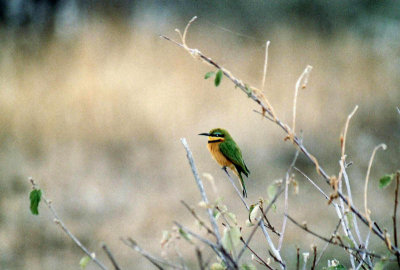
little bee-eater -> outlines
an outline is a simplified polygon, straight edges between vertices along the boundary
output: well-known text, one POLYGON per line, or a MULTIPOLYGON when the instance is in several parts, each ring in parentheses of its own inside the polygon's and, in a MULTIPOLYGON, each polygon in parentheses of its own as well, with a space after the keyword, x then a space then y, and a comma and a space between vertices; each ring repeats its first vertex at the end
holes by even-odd
POLYGON ((242 157, 242 154, 240 149, 227 130, 219 128, 215 128, 208 133, 202 133, 198 135, 208 136, 208 142, 207 147, 215 161, 224 168, 228 167, 236 174, 240 181, 241 186, 243 191, 243 196, 247 198, 247 193, 245 185, 243 178, 241 174, 245 174, 247 178, 250 173, 242 157))

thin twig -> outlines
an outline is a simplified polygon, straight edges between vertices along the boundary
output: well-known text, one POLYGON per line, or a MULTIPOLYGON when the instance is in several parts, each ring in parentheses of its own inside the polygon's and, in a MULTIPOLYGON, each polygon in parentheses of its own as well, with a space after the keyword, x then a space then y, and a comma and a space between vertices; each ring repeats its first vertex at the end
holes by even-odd
MULTIPOLYGON (((280 255, 279 250, 276 249, 274 243, 273 243, 271 238, 268 233, 265 229, 265 227, 262 217, 257 224, 257 225, 250 235, 249 239, 247 240, 246 244, 239 253, 237 258, 240 259, 246 248, 251 240, 252 236, 257 228, 261 227, 263 233, 271 249, 277 257, 281 260, 281 256, 280 255)), ((226 168, 223 168, 235 190, 238 195, 242 201, 248 211, 250 209, 248 205, 242 195, 242 194, 237 187, 234 182, 227 170, 226 168)), ((264 212, 263 210, 262 212, 265 217, 267 215, 266 214, 269 209, 264 212)), ((271 201, 267 208, 272 206, 271 205, 271 201)))
POLYGON ((248 211, 249 209, 249 207, 242 195, 242 194, 239 190, 228 172, 226 167, 221 168, 223 169, 228 177, 228 178, 233 186, 236 192, 239 196, 239 197, 246 208, 248 211))
POLYGON ((313 249, 313 261, 312 265, 311 270, 314 270, 316 266, 317 250, 317 248, 314 244, 313 249))
POLYGON ((384 150, 387 148, 385 144, 381 144, 377 146, 376 146, 373 151, 370 159, 367 171, 366 180, 365 178, 364 195, 364 202, 365 216, 369 224, 370 229, 373 227, 372 222, 370 218, 370 212, 367 205, 367 199, 368 183, 370 172, 372 166, 373 160, 377 150, 381 148, 384 150))
POLYGON ((164 268, 161 264, 171 267, 175 269, 181 269, 183 270, 182 267, 171 263, 165 260, 154 256, 145 250, 140 247, 134 240, 130 238, 124 239, 125 238, 120 238, 121 241, 126 245, 134 250, 139 253, 160 270, 163 270, 164 268))
POLYGON ((270 41, 267 41, 266 43, 265 58, 264 63, 263 76, 262 80, 261 91, 264 91, 265 89, 265 82, 267 73, 268 59, 268 53, 269 49, 270 41))
POLYGON ((297 102, 298 92, 300 88, 300 85, 303 81, 303 86, 302 84, 301 88, 305 88, 308 81, 308 78, 310 73, 312 69, 312 66, 308 65, 307 66, 302 73, 298 79, 295 86, 295 91, 293 105, 293 111, 292 128, 293 137, 295 133, 296 116, 296 112, 297 102))
POLYGON ((199 223, 199 224, 207 230, 207 232, 215 237, 215 234, 205 223, 196 213, 193 208, 188 205, 187 203, 182 200, 181 201, 181 202, 187 209, 192 215, 199 223))
MULTIPOLYGON (((329 197, 316 183, 301 170, 299 168, 295 167, 293 168, 297 171, 311 183, 325 198, 325 199, 329 201, 330 198, 329 197)), ((332 205, 338 205, 334 202, 332 202, 332 205)))
MULTIPOLYGON (((344 164, 345 162, 345 157, 346 159, 345 151, 347 134, 349 123, 351 119, 357 110, 358 109, 358 105, 356 105, 352 112, 348 115, 345 126, 343 134, 340 136, 341 146, 341 160, 344 164)), ((341 166, 338 178, 339 183, 340 182, 342 177, 343 169, 341 166)))
POLYGON ((296 221, 288 215, 287 215, 289 220, 294 224, 305 231, 324 241, 334 245, 336 245, 345 249, 354 251, 358 253, 367 253, 367 254, 380 259, 384 257, 382 255, 376 254, 372 252, 366 251, 368 250, 360 249, 358 248, 345 245, 342 241, 337 241, 339 242, 333 241, 334 238, 329 239, 314 232, 310 230, 305 226, 301 225, 296 221))
POLYGON ((269 250, 268 251, 270 255, 276 262, 280 264, 283 269, 286 269, 286 265, 279 259, 274 255, 274 253, 269 250))
POLYGON ((278 236, 279 236, 282 234, 278 232, 270 222, 266 215, 265 215, 262 207, 260 205, 259 207, 262 213, 263 217, 267 224, 266 223, 266 227, 272 231, 272 232, 278 236))
MULTIPOLYGON (((42 196, 41 196, 44 202, 50 211, 54 218, 54 223, 60 226, 62 230, 66 233, 68 237, 72 239, 77 246, 87 255, 92 259, 94 263, 104 270, 108 270, 108 268, 100 261, 95 257, 95 253, 90 251, 78 240, 76 236, 72 234, 70 230, 68 229, 64 223, 59 217, 52 205, 52 202, 46 198, 43 191, 42 192, 42 196)), ((32 187, 35 191, 40 189, 38 185, 36 183, 33 178, 28 178, 31 183, 32 187)))
POLYGON ((105 252, 110 260, 115 269, 116 270, 120 270, 121 268, 119 266, 112 253, 109 249, 106 244, 103 244, 102 247, 105 252))
MULTIPOLYGON (((202 200, 208 205, 209 203, 202 181, 199 176, 197 169, 195 165, 193 157, 190 149, 185 138, 181 138, 181 141, 186 151, 188 160, 192 170, 192 172, 201 194, 202 200)), ((217 245, 219 245, 221 240, 219 232, 218 226, 210 208, 207 208, 207 210, 212 227, 213 227, 214 233, 217 239, 217 245)))
POLYGON ((199 269, 201 270, 205 270, 205 268, 202 257, 202 254, 199 248, 197 246, 195 250, 196 251, 196 255, 199 266, 199 269))
POLYGON ((300 268, 300 248, 297 247, 296 254, 297 254, 296 259, 296 270, 299 270, 300 268))
POLYGON ((271 270, 272 270, 274 269, 258 255, 254 250, 249 247, 250 246, 246 244, 246 243, 242 237, 240 237, 241 242, 246 246, 246 248, 250 250, 258 259, 264 266, 271 270))
POLYGON ((217 245, 205 238, 193 232, 184 226, 179 223, 175 221, 174 220, 174 224, 179 228, 199 240, 213 249, 220 258, 225 258, 227 261, 228 266, 232 268, 233 269, 237 269, 237 264, 221 245, 217 245))
MULTIPOLYGON (((284 194, 284 214, 287 214, 288 208, 288 190, 290 175, 293 167, 294 167, 298 157, 300 151, 298 148, 295 153, 294 157, 286 173, 283 183, 284 189, 285 187, 284 194)), ((281 250, 283 242, 286 227, 287 219, 286 215, 284 215, 283 218, 282 226, 278 244, 278 250, 281 250)))
MULTIPOLYGON (((397 224, 396 220, 397 212, 398 200, 398 196, 400 180, 400 172, 397 172, 396 175, 396 183, 395 194, 394 205, 393 222, 394 239, 394 243, 397 247, 398 242, 397 233, 397 224)), ((400 256, 399 252, 396 252, 396 256, 399 267, 400 267, 400 256)))
MULTIPOLYGON (((316 268, 318 265, 318 264, 322 257, 328 247, 330 243, 328 242, 327 242, 321 252, 316 261, 315 266, 316 268)), ((334 232, 333 230, 332 236, 336 235, 340 227, 341 223, 341 219, 339 219, 339 221, 335 228, 334 232)))
MULTIPOLYGON (((344 179, 346 186, 347 194, 349 201, 350 205, 354 204, 353 203, 352 194, 351 190, 350 183, 346 170, 346 167, 343 162, 340 162, 340 166, 342 167, 343 180, 344 179)), ((361 245, 365 245, 365 243, 362 239, 358 224, 357 219, 358 218, 354 218, 354 213, 352 213, 351 211, 349 212, 352 216, 353 226, 359 241, 361 245)))
MULTIPOLYGON (((268 212, 277 199, 284 190, 283 188, 280 188, 272 199, 267 206, 263 212, 266 216, 268 212)), ((257 224, 253 229, 250 234, 247 240, 246 241, 246 245, 248 245, 249 244, 258 228, 259 227, 261 227, 263 229, 264 226, 259 226, 264 224, 262 218, 260 218, 257 224)), ((246 246, 244 246, 240 252, 238 256, 238 260, 240 259, 244 252, 246 248, 246 246)), ((274 246, 272 242, 272 240, 270 244, 271 250, 274 246)), ((279 253, 280 252, 275 249, 277 251, 278 255, 279 253)), ((264 235, 267 237, 268 233, 267 235, 264 235)))

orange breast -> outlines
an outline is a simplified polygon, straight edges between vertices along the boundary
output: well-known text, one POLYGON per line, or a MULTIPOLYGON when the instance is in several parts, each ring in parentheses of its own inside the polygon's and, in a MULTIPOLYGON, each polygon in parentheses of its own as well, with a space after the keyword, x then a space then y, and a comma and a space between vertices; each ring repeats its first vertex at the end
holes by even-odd
POLYGON ((214 160, 222 167, 230 167, 228 168, 234 167, 232 163, 222 154, 219 148, 219 144, 222 142, 213 142, 207 144, 207 147, 211 154, 214 160))

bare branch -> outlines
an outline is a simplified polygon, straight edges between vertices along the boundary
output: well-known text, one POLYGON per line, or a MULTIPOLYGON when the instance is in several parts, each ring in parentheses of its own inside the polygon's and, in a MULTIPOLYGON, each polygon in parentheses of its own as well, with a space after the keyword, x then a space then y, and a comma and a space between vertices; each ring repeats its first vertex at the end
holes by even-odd
MULTIPOLYGON (((316 261, 315 266, 316 268, 318 265, 318 264, 322 257, 328 247, 330 243, 328 242, 327 242, 324 247, 322 251, 316 261)), ((335 228, 335 229, 332 234, 332 235, 336 235, 340 227, 341 223, 342 220, 340 218, 339 221, 335 228)))
MULTIPOLYGON (((258 228, 260 226, 263 231, 267 240, 270 239, 268 234, 265 234, 266 230, 265 231, 265 226, 263 226, 263 220, 264 219, 260 218, 257 224, 253 229, 250 234, 247 240, 246 241, 246 245, 248 245, 249 244, 258 228)), ((280 188, 272 199, 267 206, 263 212, 263 215, 266 215, 272 206, 284 190, 283 188, 280 188)), ((275 249, 273 244, 271 240, 269 243, 271 248, 280 258, 279 251, 275 249)), ((238 260, 240 259, 244 252, 246 248, 246 246, 244 246, 240 252, 238 256, 238 260)))
POLYGON ((181 201, 181 202, 187 209, 192 215, 197 221, 198 219, 199 224, 207 230, 207 233, 212 234, 215 238, 215 234, 205 223, 196 213, 193 208, 190 207, 187 203, 182 200, 181 201))
POLYGON ((370 212, 367 206, 367 199, 368 183, 370 172, 372 166, 373 160, 377 150, 381 148, 384 150, 386 150, 387 146, 385 144, 381 144, 377 146, 376 146, 373 151, 370 159, 367 171, 366 180, 365 178, 364 197, 364 202, 365 216, 369 224, 370 229, 371 229, 373 225, 371 220, 370 217, 370 212))
MULTIPOLYGON (((195 165, 193 157, 190 149, 185 138, 181 138, 181 141, 186 151, 188 160, 192 170, 192 172, 201 194, 202 199, 208 206, 209 202, 207 196, 205 192, 204 187, 202 181, 199 176, 197 169, 195 165)), ((218 226, 210 208, 207 208, 207 210, 212 227, 213 227, 214 233, 217 239, 217 245, 219 245, 221 240, 219 232, 218 226)))
POLYGON ((303 81, 303 83, 301 86, 302 89, 305 88, 308 82, 309 75, 312 69, 312 66, 308 65, 307 66, 303 72, 298 79, 295 86, 295 91, 293 105, 293 111, 292 128, 293 137, 295 133, 296 116, 296 112, 297 102, 298 92, 300 88, 300 85, 303 81))
POLYGON ((288 215, 287 215, 289 220, 294 224, 303 230, 324 241, 329 243, 330 244, 336 245, 345 249, 346 250, 351 250, 356 252, 357 253, 367 253, 367 254, 380 259, 384 257, 383 256, 368 251, 363 249, 359 249, 355 247, 351 247, 346 245, 344 245, 342 241, 337 241, 339 242, 333 241, 334 239, 334 237, 330 238, 332 239, 329 239, 314 232, 310 230, 305 226, 301 225, 296 221, 288 215))
POLYGON ((199 248, 197 246, 195 250, 196 252, 196 256, 198 261, 199 267, 200 270, 204 270, 206 269, 203 262, 202 255, 202 254, 199 248))
POLYGON ((174 224, 180 228, 182 230, 191 235, 205 244, 212 248, 217 255, 222 259, 226 259, 229 267, 232 267, 232 269, 236 269, 238 268, 237 264, 221 245, 217 245, 195 233, 190 230, 182 225, 175 221, 174 224))
POLYGON ((265 89, 265 81, 267 73, 268 59, 268 53, 269 49, 270 41, 267 41, 266 43, 265 58, 264 63, 263 76, 262 80, 261 91, 264 91, 265 89))
MULTIPOLYGON (((269 235, 268 231, 265 230, 265 226, 262 217, 257 224, 257 225, 253 230, 248 240, 245 245, 240 252, 238 256, 238 261, 251 240, 253 234, 258 227, 261 227, 263 233, 271 249, 274 253, 276 257, 278 257, 281 261, 281 257, 279 252, 280 251, 276 249, 274 243, 273 243, 271 238, 269 235)), ((235 190, 245 206, 248 211, 249 211, 249 207, 242 195, 242 194, 236 186, 233 180, 230 176, 226 168, 222 168, 226 173, 231 183, 234 187, 235 190)), ((262 211, 263 214, 266 218, 266 212, 268 211, 262 211)), ((272 204, 268 205, 270 207, 271 205, 272 204)))
POLYGON ((264 266, 271 270, 273 270, 273 268, 258 255, 254 250, 249 247, 249 244, 248 246, 242 237, 240 239, 241 241, 246 247, 248 249, 252 252, 264 266))
MULTIPOLYGON (((92 259, 94 263, 102 269, 104 270, 108 270, 108 268, 100 261, 95 257, 95 253, 88 250, 66 226, 62 220, 59 217, 52 205, 52 202, 46 198, 43 191, 42 192, 42 198, 44 202, 50 211, 54 218, 54 223, 60 226, 62 230, 66 233, 68 237, 72 239, 77 246, 87 255, 92 259)), ((29 180, 31 183, 33 189, 36 190, 40 189, 38 185, 36 183, 33 178, 30 177, 29 180)))
POLYGON ((284 189, 284 213, 281 231, 277 250, 281 250, 283 242, 286 227, 287 219, 286 215, 288 210, 288 190, 290 175, 291 172, 293 167, 294 167, 298 157, 300 151, 301 150, 297 149, 291 164, 290 164, 289 168, 286 173, 286 175, 283 182, 284 189))
POLYGON ((239 190, 228 172, 226 167, 221 168, 224 170, 235 190, 242 202, 246 208, 248 211, 249 209, 249 207, 242 195, 242 194, 239 190))
POLYGON ((122 238, 120 240, 126 245, 134 250, 139 253, 149 261, 160 270, 164 269, 162 265, 162 264, 171 267, 175 269, 181 269, 183 270, 181 266, 171 263, 163 259, 155 257, 145 250, 140 247, 133 239, 129 238, 126 239, 122 238))
POLYGON ((312 265, 311 270, 314 270, 316 266, 317 250, 317 248, 314 244, 313 249, 313 261, 312 265))
POLYGON ((109 249, 106 244, 103 244, 102 247, 105 252, 110 260, 115 269, 115 270, 119 270, 121 269, 115 259, 113 255, 109 249))

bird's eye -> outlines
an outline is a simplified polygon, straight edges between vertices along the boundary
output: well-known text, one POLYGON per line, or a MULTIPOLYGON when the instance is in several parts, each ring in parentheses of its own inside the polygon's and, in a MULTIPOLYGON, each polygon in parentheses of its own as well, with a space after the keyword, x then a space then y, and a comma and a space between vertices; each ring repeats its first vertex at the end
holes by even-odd
POLYGON ((214 136, 217 137, 222 137, 224 136, 220 133, 215 133, 214 136))

